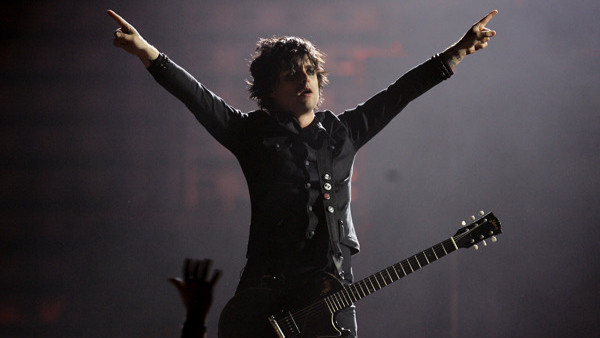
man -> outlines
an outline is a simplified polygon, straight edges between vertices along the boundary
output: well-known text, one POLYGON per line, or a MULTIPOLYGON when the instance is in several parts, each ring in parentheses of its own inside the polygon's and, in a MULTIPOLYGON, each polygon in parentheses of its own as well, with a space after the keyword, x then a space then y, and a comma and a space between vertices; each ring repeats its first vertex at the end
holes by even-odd
MULTIPOLYGON (((264 336, 263 330, 271 330, 260 306, 291 305, 279 300, 271 301, 270 294, 251 292, 265 289, 274 290, 286 300, 298 291, 303 291, 320 281, 322 272, 327 272, 345 284, 352 283, 351 256, 360 250, 350 212, 350 186, 354 157, 357 151, 376 134, 412 100, 452 75, 454 69, 466 56, 486 47, 495 32, 485 27, 497 11, 493 11, 471 27, 461 39, 443 52, 411 70, 386 89, 355 108, 336 115, 328 111, 317 111, 323 86, 328 82, 323 66, 323 55, 309 41, 295 37, 279 37, 260 40, 251 64, 250 93, 261 109, 248 113, 244 113, 228 105, 141 37, 134 27, 112 11, 107 12, 121 26, 114 32, 114 44, 139 57, 158 83, 182 101, 213 136, 237 157, 247 181, 251 202, 251 222, 246 264, 236 294, 221 316, 220 336, 236 336, 237 333, 225 332, 232 327, 241 327, 244 320, 248 322, 259 321, 266 326, 256 329, 245 327, 239 336, 264 336), (254 305, 245 304, 255 299, 254 305), (230 324, 231 317, 235 319, 235 324, 230 324)), ((357 337, 354 306, 335 313, 337 325, 346 335, 357 337)), ((314 296, 321 291, 317 285, 314 296)))

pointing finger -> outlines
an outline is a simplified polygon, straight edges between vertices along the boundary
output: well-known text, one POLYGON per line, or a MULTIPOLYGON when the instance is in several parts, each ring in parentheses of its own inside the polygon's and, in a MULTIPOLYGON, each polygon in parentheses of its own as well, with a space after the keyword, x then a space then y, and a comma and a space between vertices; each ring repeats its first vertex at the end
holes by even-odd
POLYGON ((486 26, 489 21, 497 14, 498 14, 498 10, 494 10, 488 14, 477 23, 480 27, 482 27, 486 26))
POLYGON ((112 10, 108 10, 107 12, 109 16, 110 16, 115 19, 120 26, 124 32, 128 33, 130 30, 131 25, 124 19, 112 10))

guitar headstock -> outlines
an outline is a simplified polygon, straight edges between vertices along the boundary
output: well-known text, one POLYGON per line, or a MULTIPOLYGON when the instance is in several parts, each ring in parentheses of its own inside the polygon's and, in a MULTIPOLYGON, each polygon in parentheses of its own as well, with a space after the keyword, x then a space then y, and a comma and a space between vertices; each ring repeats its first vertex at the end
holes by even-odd
POLYGON ((478 247, 477 243, 482 242, 486 245, 485 239, 492 238, 493 243, 497 240, 495 236, 501 233, 501 225, 499 220, 494 216, 492 212, 486 214, 482 211, 480 212, 481 218, 476 220, 474 216, 471 216, 472 223, 467 225, 463 220, 463 227, 457 231, 453 238, 459 248, 468 248, 473 246, 477 251, 478 247))

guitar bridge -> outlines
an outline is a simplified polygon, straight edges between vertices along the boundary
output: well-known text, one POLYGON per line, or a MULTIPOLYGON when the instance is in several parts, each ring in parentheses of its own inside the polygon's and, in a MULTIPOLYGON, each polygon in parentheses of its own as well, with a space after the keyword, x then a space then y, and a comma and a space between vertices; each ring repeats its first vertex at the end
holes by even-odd
POLYGON ((268 319, 271 324, 273 327, 278 337, 283 338, 285 338, 285 336, 282 331, 274 316, 272 314, 268 319))

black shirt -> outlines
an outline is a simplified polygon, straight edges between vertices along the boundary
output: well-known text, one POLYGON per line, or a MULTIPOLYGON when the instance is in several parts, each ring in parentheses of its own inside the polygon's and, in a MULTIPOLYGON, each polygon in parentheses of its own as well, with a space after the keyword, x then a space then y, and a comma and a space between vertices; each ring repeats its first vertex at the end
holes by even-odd
POLYGON ((387 88, 363 103, 336 116, 330 111, 315 112, 315 121, 303 130, 294 117, 261 110, 244 113, 227 104, 163 54, 149 66, 149 71, 160 84, 184 103, 211 135, 234 154, 240 163, 248 185, 251 202, 251 221, 247 255, 249 261, 248 266, 263 265, 260 269, 300 271, 329 265, 327 252, 329 251, 326 212, 334 213, 338 223, 340 237, 339 242, 353 254, 359 251, 359 244, 351 217, 350 204, 352 168, 356 152, 385 126, 412 100, 452 75, 452 71, 440 57, 436 56, 409 71, 387 88), (323 203, 323 181, 318 172, 316 150, 326 144, 333 162, 330 192, 335 194, 335 205, 326 208, 323 203))

